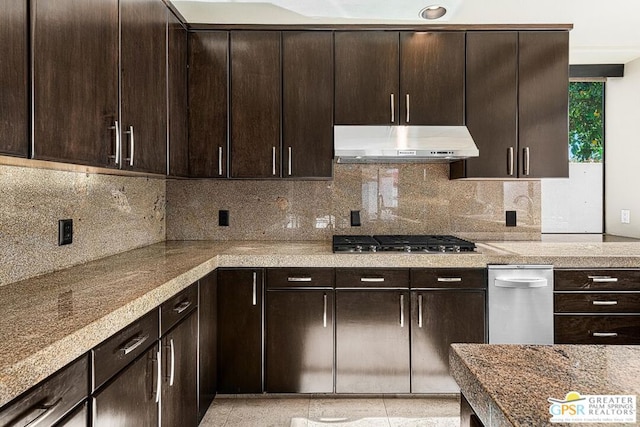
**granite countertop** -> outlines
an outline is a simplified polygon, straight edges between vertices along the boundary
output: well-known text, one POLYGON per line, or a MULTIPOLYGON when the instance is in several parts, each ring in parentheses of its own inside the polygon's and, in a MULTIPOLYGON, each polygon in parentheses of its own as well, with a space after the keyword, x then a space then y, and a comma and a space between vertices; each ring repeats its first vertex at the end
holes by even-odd
POLYGON ((589 242, 498 242, 478 243, 478 253, 442 254, 332 254, 330 242, 288 242, 254 241, 217 242, 205 241, 168 241, 0 287, 0 303, 5 311, 0 319, 0 406, 69 363, 119 330, 218 267, 482 267, 495 263, 553 264, 558 267, 640 267, 640 243, 618 242, 597 243, 589 242))
MULTIPOLYGON (((550 423, 550 404, 548 398, 563 400, 568 392, 577 392, 581 395, 640 395, 640 346, 570 345, 501 345, 479 344, 453 344, 450 354, 450 369, 463 394, 486 427, 519 426, 554 426, 575 425, 567 423, 550 423)), ((588 426, 613 425, 589 423, 588 426)))

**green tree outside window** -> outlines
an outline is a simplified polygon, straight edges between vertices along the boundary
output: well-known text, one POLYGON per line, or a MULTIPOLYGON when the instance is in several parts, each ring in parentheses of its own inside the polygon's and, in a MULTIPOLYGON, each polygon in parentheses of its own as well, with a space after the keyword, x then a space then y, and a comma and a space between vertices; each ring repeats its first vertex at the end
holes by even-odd
POLYGON ((603 98, 604 82, 570 82, 569 87, 569 156, 571 162, 602 162, 603 154, 603 138, 604 134, 603 119, 603 98))

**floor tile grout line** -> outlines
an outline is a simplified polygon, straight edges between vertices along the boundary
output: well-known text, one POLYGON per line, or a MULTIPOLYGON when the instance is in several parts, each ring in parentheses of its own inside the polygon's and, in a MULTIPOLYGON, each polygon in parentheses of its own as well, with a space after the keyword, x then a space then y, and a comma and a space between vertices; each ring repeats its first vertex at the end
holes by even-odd
POLYGON ((386 401, 384 397, 384 395, 381 400, 382 400, 383 406, 385 410, 386 419, 388 427, 391 427, 391 423, 389 418, 389 414, 387 408, 386 401))

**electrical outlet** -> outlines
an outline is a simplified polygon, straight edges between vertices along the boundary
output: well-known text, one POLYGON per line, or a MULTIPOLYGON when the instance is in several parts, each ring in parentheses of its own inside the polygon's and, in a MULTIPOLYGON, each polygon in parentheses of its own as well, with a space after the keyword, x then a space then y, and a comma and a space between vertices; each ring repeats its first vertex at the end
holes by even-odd
POLYGON ((630 223, 630 210, 626 209, 622 209, 621 212, 621 223, 628 224, 630 223))
POLYGON ((219 210, 219 226, 223 226, 228 227, 229 225, 229 211, 227 210, 219 210))
POLYGON ((73 219, 65 219, 63 220, 59 220, 58 239, 58 246, 71 244, 73 241, 73 219))
POLYGON ((505 223, 506 227, 516 227, 517 225, 517 212, 515 211, 506 211, 505 219, 505 223))
POLYGON ((350 224, 352 227, 361 226, 360 210, 352 210, 350 213, 350 224))

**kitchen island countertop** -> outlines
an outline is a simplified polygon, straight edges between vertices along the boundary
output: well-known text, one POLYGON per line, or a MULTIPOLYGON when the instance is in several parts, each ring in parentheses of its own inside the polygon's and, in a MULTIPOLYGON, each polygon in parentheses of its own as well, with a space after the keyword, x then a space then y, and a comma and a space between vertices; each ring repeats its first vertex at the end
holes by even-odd
POLYGON ((441 254, 389 253, 365 254, 332 254, 330 242, 239 241, 227 242, 197 241, 167 241, 0 287, 0 303, 4 309, 0 321, 0 407, 86 352, 113 334, 218 267, 402 267, 445 268, 484 267, 488 264, 553 264, 557 267, 640 267, 640 242, 496 242, 478 243, 478 253, 441 254))
MULTIPOLYGON (((501 345, 479 344, 452 344, 450 355, 450 367, 452 375, 460 387, 462 393, 484 425, 488 427, 551 426, 563 426, 574 425, 569 423, 551 423, 549 398, 563 400, 569 392, 576 392, 582 395, 640 395, 640 346, 570 345, 501 345)), ((589 423, 590 426, 614 424, 589 423)), ((638 425, 633 423, 624 425, 638 425)))

